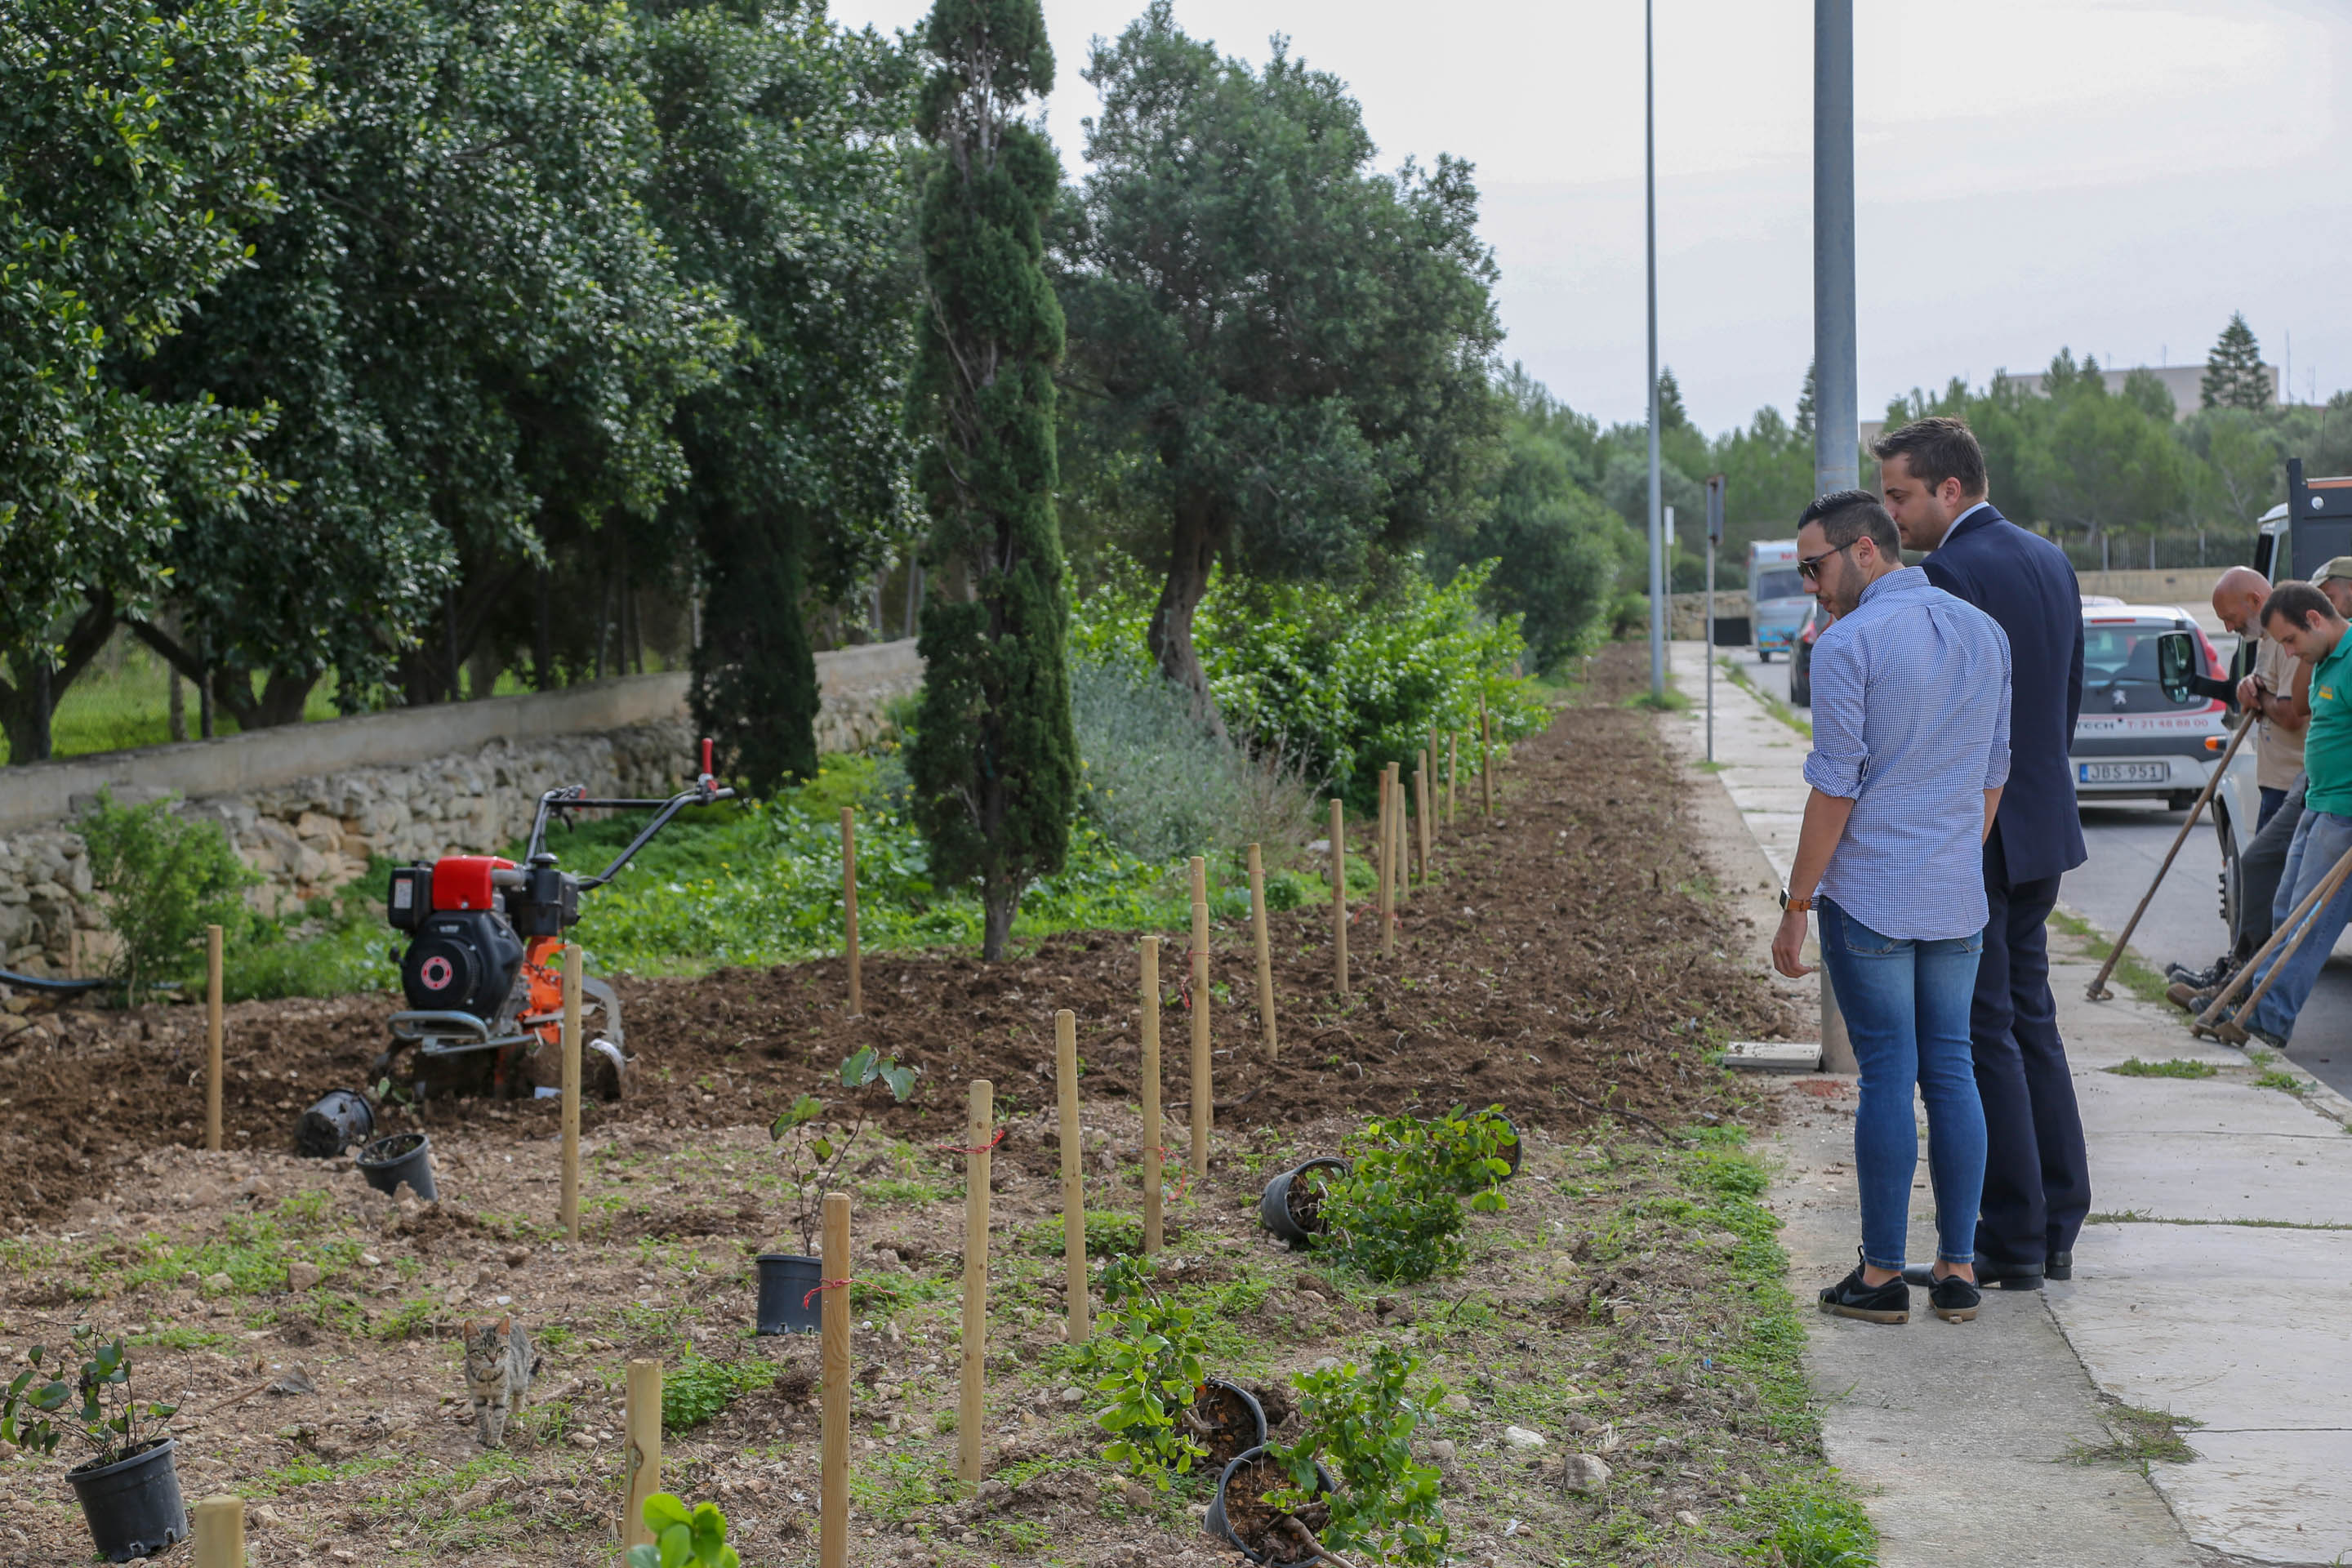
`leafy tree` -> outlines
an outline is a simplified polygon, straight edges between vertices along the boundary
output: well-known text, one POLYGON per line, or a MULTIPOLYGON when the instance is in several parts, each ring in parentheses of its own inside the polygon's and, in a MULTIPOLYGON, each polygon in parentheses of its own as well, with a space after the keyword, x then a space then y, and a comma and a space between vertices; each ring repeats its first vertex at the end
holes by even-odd
POLYGON ((1482 591, 1482 604, 1498 615, 1517 615, 1538 667, 1549 669, 1585 649, 1606 625, 1622 566, 1640 558, 1638 537, 1580 480, 1593 433, 1592 422, 1559 404, 1516 368, 1497 386, 1508 405, 1504 435, 1504 460, 1493 484, 1491 507, 1471 533, 1442 535, 1431 544, 1431 570, 1442 578, 1479 560, 1499 563, 1482 591))
POLYGON ((2208 355, 2207 368, 2200 382, 2200 402, 2205 408, 2230 407, 2258 411, 2270 409, 2273 403, 2272 382, 2262 362, 2258 341, 2241 312, 2234 312, 2208 355))
POLYGON ((2277 430, 2261 416, 2238 407, 2216 406, 2200 410, 2189 423, 2187 434, 2190 450, 2199 458, 2200 502, 2205 511, 2249 530, 2284 492, 2284 457, 2277 430))
MULTIPOLYGON (((223 292, 167 366, 176 384, 279 402, 289 411, 268 453, 300 487, 281 504, 238 515, 206 508, 182 549, 177 628, 142 619, 140 636, 251 725, 296 719, 310 684, 333 667, 347 706, 381 683, 397 683, 409 702, 457 694, 457 667, 516 606, 517 591, 555 548, 580 551, 614 518, 649 519, 684 471, 670 417, 681 396, 709 381, 735 331, 709 292, 682 284, 641 205, 657 135, 637 78, 637 41, 625 11, 583 0, 483 7, 473 0, 299 0, 295 9, 333 122, 280 162, 286 213, 257 235, 256 268, 223 292)), ((639 563, 664 554, 660 535, 640 524, 633 540, 639 563)))
POLYGON ((649 204, 688 279, 710 288, 745 328, 719 381, 686 400, 677 422, 688 474, 667 510, 706 563, 693 700, 698 723, 758 792, 814 773, 817 695, 810 641, 801 610, 814 564, 817 591, 835 596, 906 542, 915 518, 906 479, 913 447, 900 425, 919 289, 907 245, 914 74, 906 52, 870 31, 852 34, 828 20, 814 0, 649 0, 642 5, 649 92, 663 142, 649 204))
POLYGON ((2126 376, 2120 395, 2152 419, 2169 422, 2177 416, 2177 405, 2169 389, 2153 371, 2144 366, 2133 368, 2126 376))
POLYGON ((288 16, 268 0, 20 0, 0 10, 0 335, 8 395, 0 403, 0 642, 9 674, 0 684, 0 718, 14 762, 47 757, 54 703, 110 637, 118 613, 144 605, 161 584, 166 548, 189 497, 226 507, 271 495, 251 449, 269 424, 265 410, 235 411, 206 399, 155 396, 137 384, 147 358, 180 327, 197 297, 246 263, 246 233, 279 206, 268 161, 310 126, 309 76, 288 16))
POLYGON ((168 799, 140 806, 119 806, 104 788, 74 825, 86 847, 93 881, 118 943, 110 970, 133 1005, 157 984, 185 977, 208 925, 243 926, 243 890, 262 879, 239 858, 218 821, 182 818, 168 799))
POLYGON ((1196 697, 1211 727, 1222 729, 1193 642, 1192 618, 1219 560, 1258 574, 1349 579, 1366 572, 1374 554, 1475 523, 1501 414, 1486 381, 1499 331, 1489 296, 1495 264, 1475 232, 1475 194, 1468 165, 1442 156, 1433 171, 1372 172, 1373 145, 1342 83, 1292 58, 1280 38, 1262 73, 1181 32, 1165 0, 1158 0, 1115 41, 1096 45, 1086 75, 1104 99, 1088 135, 1089 173, 1060 243, 1061 290, 1074 327, 1070 383, 1084 416, 1145 457, 1125 475, 1161 522, 1150 559, 1166 573, 1149 641, 1159 666, 1196 697))
POLYGON ((923 38, 936 67, 924 90, 917 126, 934 147, 918 217, 927 309, 920 314, 912 415, 929 438, 917 479, 934 521, 931 550, 961 593, 935 585, 919 637, 928 673, 908 763, 915 808, 940 881, 981 880, 985 960, 1000 960, 1025 886, 1062 866, 1076 802, 1078 772, 1066 661, 1066 603, 1053 496, 1055 480, 1053 367, 1064 350, 1064 318, 1043 268, 1042 225, 1055 200, 1060 172, 1050 144, 1018 116, 1026 100, 1051 90, 1054 64, 1037 0, 936 0, 923 38))

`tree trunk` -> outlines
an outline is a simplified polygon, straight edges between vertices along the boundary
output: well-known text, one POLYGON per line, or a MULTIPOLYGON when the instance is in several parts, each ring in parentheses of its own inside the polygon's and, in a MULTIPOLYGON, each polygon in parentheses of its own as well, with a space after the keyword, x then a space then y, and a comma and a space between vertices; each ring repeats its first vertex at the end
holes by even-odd
POLYGON ((1020 890, 1012 881, 991 879, 983 881, 982 891, 984 922, 982 961, 992 963, 1003 960, 1009 939, 1010 931, 1018 912, 1020 890))
POLYGON ((1192 633, 1195 612, 1209 585, 1212 570, 1223 542, 1222 530, 1214 525, 1204 508, 1180 504, 1171 535, 1168 575, 1148 627, 1148 647, 1164 674, 1189 693, 1197 714, 1210 732, 1222 741, 1227 733, 1208 688, 1192 633))
POLYGON ((117 620, 110 594, 100 594, 89 602, 65 635, 62 663, 50 664, 45 654, 37 660, 18 650, 11 660, 22 676, 17 685, 0 682, 0 732, 5 732, 11 765, 49 759, 51 754, 52 720, 58 700, 110 638, 117 620))
POLYGON ((168 694, 167 717, 169 739, 175 743, 188 741, 185 707, 185 684, 176 668, 167 666, 168 694))

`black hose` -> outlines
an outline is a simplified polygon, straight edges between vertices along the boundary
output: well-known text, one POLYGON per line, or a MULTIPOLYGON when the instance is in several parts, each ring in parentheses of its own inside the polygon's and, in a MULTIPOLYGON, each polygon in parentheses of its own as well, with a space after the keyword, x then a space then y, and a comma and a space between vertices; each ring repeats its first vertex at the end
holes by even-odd
POLYGON ((32 976, 0 969, 0 984, 51 994, 78 995, 117 984, 110 979, 54 979, 32 976))

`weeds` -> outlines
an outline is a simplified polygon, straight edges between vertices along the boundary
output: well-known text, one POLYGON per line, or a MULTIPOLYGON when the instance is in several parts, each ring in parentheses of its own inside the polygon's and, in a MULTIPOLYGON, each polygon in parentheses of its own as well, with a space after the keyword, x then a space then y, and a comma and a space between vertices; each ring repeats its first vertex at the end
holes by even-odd
POLYGON ((2219 1069, 2210 1063, 2184 1058, 2173 1058, 2152 1063, 2134 1057, 2122 1063, 2103 1068, 2106 1072, 2123 1077, 2200 1079, 2214 1077, 2219 1069))
POLYGON ((716 1417, 742 1394, 771 1386, 780 1373, 773 1363, 756 1362, 729 1363, 689 1353, 674 1370, 666 1372, 662 1381, 662 1416, 665 1432, 686 1432, 716 1417))
POLYGON ((2194 1429, 2204 1424, 2192 1418, 2118 1403, 2109 1407, 2104 1416, 2108 1441, 2097 1444, 2073 1443, 2067 1458, 2077 1466, 2114 1460, 2145 1468, 2152 1460, 2184 1464, 2198 1457, 2180 1434, 2182 1429, 2194 1429))

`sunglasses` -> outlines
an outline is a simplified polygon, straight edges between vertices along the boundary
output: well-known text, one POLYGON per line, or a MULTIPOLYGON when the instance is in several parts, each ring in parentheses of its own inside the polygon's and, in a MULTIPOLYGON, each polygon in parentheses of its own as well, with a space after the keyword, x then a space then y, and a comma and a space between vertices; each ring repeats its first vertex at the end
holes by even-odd
POLYGON ((1818 580, 1820 563, 1827 559, 1843 552, 1860 541, 1856 540, 1844 546, 1841 546, 1811 557, 1800 559, 1797 564, 1798 571, 1801 580, 1811 582, 1818 580))

